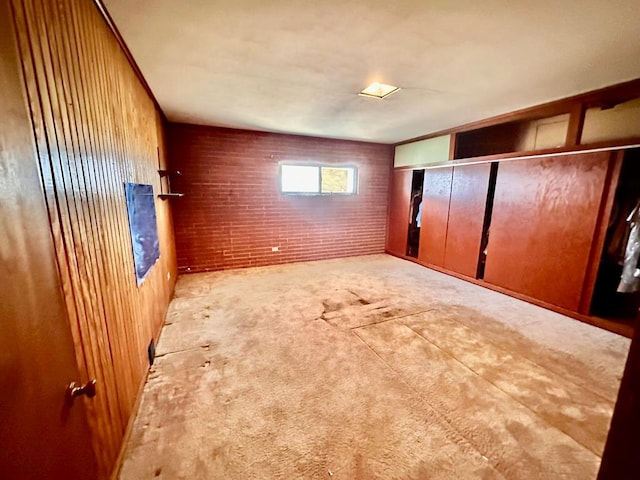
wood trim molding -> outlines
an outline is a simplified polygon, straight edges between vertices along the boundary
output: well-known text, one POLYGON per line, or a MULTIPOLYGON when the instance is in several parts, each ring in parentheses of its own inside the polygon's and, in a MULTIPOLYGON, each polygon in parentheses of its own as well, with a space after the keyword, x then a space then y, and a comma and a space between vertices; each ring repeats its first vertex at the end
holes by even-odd
POLYGON ((571 109, 565 145, 567 147, 574 147, 579 145, 581 140, 585 117, 586 107, 584 104, 577 104, 571 109))
MULTIPOLYGON (((640 330, 636 329, 632 340, 614 410, 610 428, 602 457, 602 460, 597 480, 632 480, 640 477, 640 457, 637 451, 640 434, 640 330)), ((640 312, 638 312, 636 323, 640 320, 640 312)))
POLYGON ((448 160, 454 160, 456 156, 457 150, 457 133, 453 132, 450 136, 450 142, 449 155, 448 160))
POLYGON ((469 131, 510 122, 536 119, 574 112, 579 107, 585 110, 590 107, 597 106, 610 106, 640 96, 640 77, 633 80, 549 102, 468 123, 455 127, 398 142, 394 146, 405 144, 449 134, 469 131))
POLYGON ((461 159, 451 160, 443 162, 397 167, 393 170, 406 170, 446 168, 479 163, 490 163, 551 157, 561 155, 569 155, 601 152, 605 151, 622 150, 640 147, 640 138, 634 138, 624 142, 606 142, 598 144, 583 145, 570 148, 566 147, 547 149, 531 152, 514 152, 461 159))

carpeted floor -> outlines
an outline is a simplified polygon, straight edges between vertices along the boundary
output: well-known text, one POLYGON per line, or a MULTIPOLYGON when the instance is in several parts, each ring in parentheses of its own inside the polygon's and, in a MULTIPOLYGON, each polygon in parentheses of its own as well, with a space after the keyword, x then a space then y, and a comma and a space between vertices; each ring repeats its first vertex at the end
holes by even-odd
POLYGON ((169 311, 120 474, 120 479, 457 479, 595 479, 630 340, 568 318, 390 256, 378 255, 291 265, 181 276, 169 311))

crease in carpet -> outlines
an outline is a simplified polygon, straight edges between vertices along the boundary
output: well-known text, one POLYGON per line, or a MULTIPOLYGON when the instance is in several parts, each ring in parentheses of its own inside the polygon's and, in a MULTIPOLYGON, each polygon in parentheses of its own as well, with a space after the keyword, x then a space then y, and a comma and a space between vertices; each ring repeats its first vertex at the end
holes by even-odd
POLYGON ((550 425, 529 409, 468 368, 436 345, 421 337, 400 322, 389 322, 380 325, 359 329, 355 333, 378 357, 477 448, 482 455, 487 457, 495 468, 507 478, 522 479, 539 478, 594 478, 600 458, 572 438, 550 425), (566 461, 581 468, 562 468, 566 461), (529 455, 530 450, 536 452, 535 458, 529 455), (537 435, 528 434, 532 430, 538 431, 537 435), (537 457, 545 458, 543 463, 537 457))
POLYGON ((235 271, 180 276, 157 348, 157 359, 149 376, 124 457, 119 479, 336 479, 347 480, 396 479, 595 479, 602 444, 628 346, 628 340, 487 290, 386 255, 360 257, 235 271), (468 306, 459 305, 462 295, 470 302, 468 306))

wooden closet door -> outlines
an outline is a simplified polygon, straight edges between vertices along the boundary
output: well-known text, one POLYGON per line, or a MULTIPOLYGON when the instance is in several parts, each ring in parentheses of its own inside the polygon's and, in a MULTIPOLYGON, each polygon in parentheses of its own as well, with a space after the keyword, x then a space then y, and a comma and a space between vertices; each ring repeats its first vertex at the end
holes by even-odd
POLYGON ((65 399, 66 387, 69 382, 84 380, 77 367, 73 341, 59 277, 49 221, 33 139, 33 131, 22 89, 21 71, 11 22, 12 14, 8 0, 0 0, 0 124, 0 259, 0 375, 0 479, 66 479, 97 478, 97 470, 85 408, 90 401, 78 397, 72 404, 65 399))
POLYGON ((396 170, 392 171, 389 198, 388 222, 387 235, 387 251, 397 255, 406 255, 408 235, 410 208, 411 185, 413 174, 412 170, 407 169, 405 170, 396 170))
POLYGON ((563 155, 550 158, 502 162, 498 171, 489 240, 485 277, 486 282, 574 311, 578 308, 604 191, 611 156, 609 152, 563 155))
POLYGON ((422 262, 440 267, 444 267, 447 228, 452 181, 453 167, 425 170, 422 204, 422 217, 418 258, 422 262))
POLYGON ((491 163, 454 167, 449 208, 444 267, 449 270, 475 278, 477 274, 489 183, 491 163))

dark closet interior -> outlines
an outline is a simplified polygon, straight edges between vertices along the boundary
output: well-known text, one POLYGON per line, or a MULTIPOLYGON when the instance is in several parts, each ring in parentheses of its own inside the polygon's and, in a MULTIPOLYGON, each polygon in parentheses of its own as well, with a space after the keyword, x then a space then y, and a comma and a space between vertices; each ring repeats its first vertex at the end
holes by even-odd
MULTIPOLYGON (((631 149, 625 153, 608 228, 592 301, 591 314, 604 318, 624 322, 632 323, 640 305, 640 290, 629 288, 624 288, 621 281, 627 248, 631 232, 633 221, 638 219, 637 214, 633 215, 640 204, 640 149, 631 149)), ((636 269, 640 267, 636 258, 635 263, 632 267, 636 269)))
POLYGON ((410 203, 410 221, 408 231, 406 256, 417 257, 418 255, 420 237, 421 211, 422 196, 425 170, 413 170, 410 203))
POLYGON ((490 170, 489 185, 487 195, 485 215, 483 223, 481 243, 476 279, 483 279, 487 257, 487 249, 489 240, 491 219, 492 212, 495 193, 496 180, 498 171, 498 162, 491 164, 490 170))

